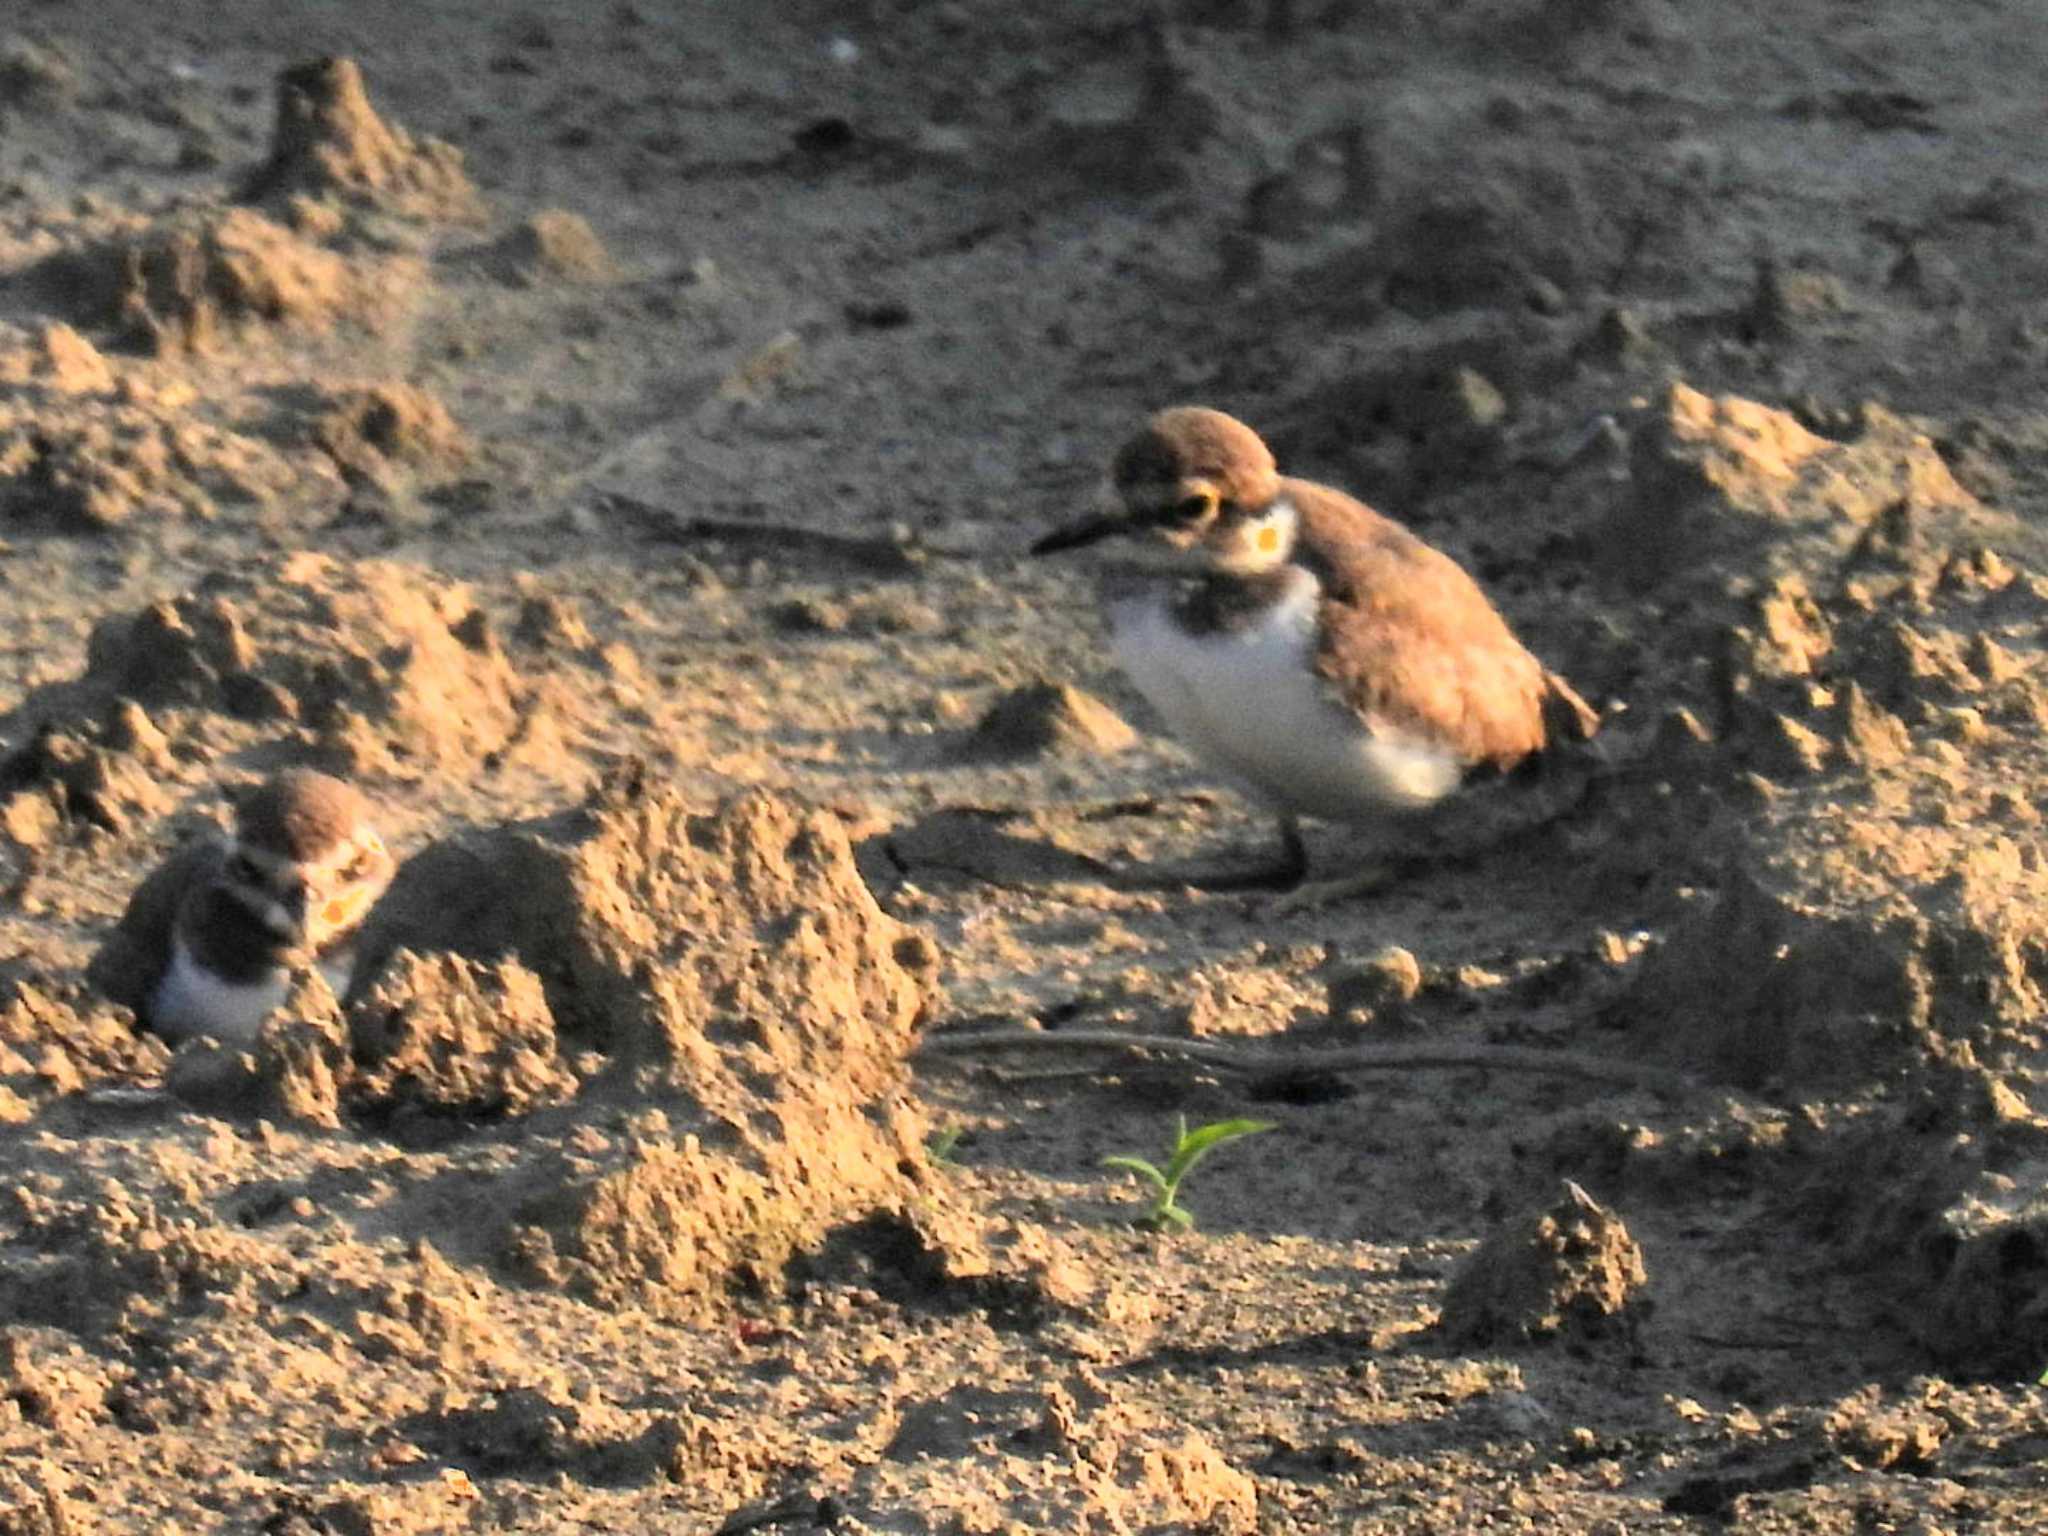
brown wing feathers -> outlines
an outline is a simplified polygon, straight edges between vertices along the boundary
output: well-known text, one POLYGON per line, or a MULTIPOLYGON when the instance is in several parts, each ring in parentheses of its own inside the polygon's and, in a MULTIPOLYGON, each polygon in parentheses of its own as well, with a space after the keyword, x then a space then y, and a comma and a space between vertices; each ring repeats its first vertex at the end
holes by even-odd
POLYGON ((1415 730, 1445 742, 1468 768, 1510 769, 1560 736, 1585 739, 1598 727, 1597 717, 1560 678, 1546 669, 1523 647, 1469 575, 1453 561, 1347 494, 1312 482, 1285 480, 1282 487, 1301 515, 1298 556, 1316 568, 1332 607, 1323 624, 1316 660, 1318 670, 1362 716, 1395 729, 1415 730))

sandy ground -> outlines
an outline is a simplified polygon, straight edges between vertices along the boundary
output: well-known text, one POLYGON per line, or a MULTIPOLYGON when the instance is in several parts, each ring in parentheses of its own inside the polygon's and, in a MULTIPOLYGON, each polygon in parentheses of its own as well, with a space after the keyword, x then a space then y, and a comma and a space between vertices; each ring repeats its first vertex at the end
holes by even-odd
MULTIPOLYGON (((1317 0, 1313 3, 361 4, 25 4, 0 26, 0 1532, 877 1531, 2012 1531, 2048 1527, 2048 1264, 2044 781, 2048 356, 2047 33, 2024 5, 1317 0), (1108 662, 1084 570, 1022 553, 1091 493, 1115 444, 1151 409, 1191 400, 1246 417, 1294 472, 1347 485, 1470 564, 1528 641, 1606 713, 1610 758, 1580 801, 1494 851, 1428 862, 1379 895, 1301 916, 1254 897, 1140 889, 1131 870, 1257 850, 1269 829, 1150 720, 1108 662), (295 761, 353 775, 409 863, 367 946, 377 983, 344 1001, 304 988, 251 1054, 164 1050, 80 980, 139 877, 258 774, 295 761), (1273 1121, 1189 1179, 1192 1233, 1137 1229, 1142 1191, 1103 1157, 1163 1154, 1179 1119, 1273 1121), (1089 1030, 1150 1036, 1145 1052, 1086 1047, 1089 1030)), ((1319 869, 1369 857, 1369 837, 1314 828, 1319 869)))

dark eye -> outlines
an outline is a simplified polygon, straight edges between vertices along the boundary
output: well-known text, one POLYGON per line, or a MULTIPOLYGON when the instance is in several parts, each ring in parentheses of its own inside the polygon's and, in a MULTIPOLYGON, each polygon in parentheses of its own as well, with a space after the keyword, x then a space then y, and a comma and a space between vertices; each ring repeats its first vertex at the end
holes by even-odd
POLYGON ((1209 498, 1198 495, 1191 495, 1180 500, 1170 510, 1170 515, 1175 522, 1191 523, 1199 520, 1211 511, 1213 503, 1209 498))

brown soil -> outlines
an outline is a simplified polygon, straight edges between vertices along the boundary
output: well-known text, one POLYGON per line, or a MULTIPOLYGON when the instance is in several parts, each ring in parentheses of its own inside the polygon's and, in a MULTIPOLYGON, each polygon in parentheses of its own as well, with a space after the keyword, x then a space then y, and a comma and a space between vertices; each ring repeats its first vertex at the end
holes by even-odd
MULTIPOLYGON (((2048 1530, 2040 1372, 2048 1363, 2048 777, 2048 544, 2040 25, 2026 9, 1890 0, 1845 8, 1401 0, 372 7, 111 0, 0 16, 0 1533, 584 1531, 2048 1530), (1258 424, 1290 471, 1348 484, 1470 564, 1532 644, 1606 713, 1600 756, 1533 825, 1413 867, 1382 894, 1303 916, 1256 897, 1148 888, 1146 866, 1256 855, 1271 832, 1151 722, 1107 660, 1082 567, 1022 553, 1088 499, 1115 442, 1152 408, 1211 403, 1258 424), (84 978, 137 881, 252 779, 294 762, 353 775, 406 860, 345 999, 310 977, 247 1051, 153 1041, 84 978), (1204 1162, 1184 1190, 1197 1230, 1153 1233, 1108 1153, 1163 1158, 1182 1118, 1276 1121, 1204 1162)), ((1369 858, 1366 835, 1312 828, 1319 872, 1369 858)))

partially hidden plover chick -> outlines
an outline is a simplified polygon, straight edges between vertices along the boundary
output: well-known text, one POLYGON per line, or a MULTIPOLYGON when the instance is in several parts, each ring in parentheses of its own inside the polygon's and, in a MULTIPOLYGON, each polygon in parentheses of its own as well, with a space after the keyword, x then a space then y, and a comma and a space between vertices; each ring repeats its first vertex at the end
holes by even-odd
POLYGON ((317 963, 338 995, 347 990, 350 943, 360 923, 393 878, 395 863, 372 824, 368 802, 353 786, 326 774, 296 768, 279 773, 239 798, 232 836, 210 834, 179 847, 145 879, 88 970, 89 977, 106 995, 133 1008, 145 1026, 173 1042, 204 1034, 235 1042, 249 1042, 287 995, 294 969, 317 963))

